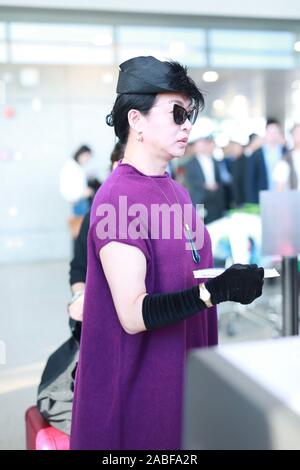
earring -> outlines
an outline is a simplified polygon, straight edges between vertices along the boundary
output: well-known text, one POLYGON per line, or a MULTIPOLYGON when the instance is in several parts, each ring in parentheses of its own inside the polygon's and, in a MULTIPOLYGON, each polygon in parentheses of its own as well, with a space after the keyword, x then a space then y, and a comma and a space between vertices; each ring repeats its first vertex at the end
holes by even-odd
POLYGON ((139 132, 136 140, 139 142, 142 142, 143 140, 142 132, 139 132))

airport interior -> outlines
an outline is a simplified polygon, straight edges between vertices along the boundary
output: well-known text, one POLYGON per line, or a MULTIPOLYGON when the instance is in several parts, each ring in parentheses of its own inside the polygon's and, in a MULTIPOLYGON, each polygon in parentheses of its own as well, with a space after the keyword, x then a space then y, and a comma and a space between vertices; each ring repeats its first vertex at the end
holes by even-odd
MULTIPOLYGON (((161 61, 175 61, 187 67, 188 74, 203 95, 206 104, 190 127, 191 113, 177 105, 184 114, 181 125, 191 128, 180 156, 174 154, 164 169, 174 188, 183 187, 205 225, 210 240, 213 263, 201 267, 202 255, 196 269, 213 268, 214 274, 199 274, 207 288, 217 275, 223 276, 232 265, 242 264, 257 272, 264 267, 262 295, 256 293, 251 302, 234 301, 230 296, 217 307, 218 346, 215 341, 189 350, 183 375, 182 422, 178 447, 165 437, 173 421, 162 422, 155 438, 137 415, 129 416, 135 394, 144 390, 138 376, 128 380, 132 387, 119 418, 110 417, 111 421, 124 418, 122 430, 141 425, 143 440, 129 441, 122 434, 118 442, 102 437, 92 449, 152 449, 155 441, 160 450, 245 449, 300 449, 300 388, 299 291, 300 269, 300 9, 297 0, 240 2, 215 0, 209 2, 168 0, 150 2, 102 0, 0 0, 0 274, 1 296, 0 319, 0 450, 85 449, 86 442, 82 436, 92 434, 96 428, 78 429, 85 421, 80 400, 86 371, 84 366, 91 320, 82 318, 91 305, 83 291, 86 282, 72 272, 75 258, 87 251, 87 292, 91 292, 93 271, 93 226, 87 226, 84 248, 77 245, 84 223, 96 199, 104 200, 106 184, 122 171, 122 159, 130 161, 130 148, 146 145, 147 134, 137 137, 131 147, 125 143, 115 156, 118 140, 112 126, 107 124, 114 105, 121 64, 135 57, 155 57, 153 69, 143 83, 154 83, 161 61), (67 369, 71 380, 66 410, 54 411, 67 369), (83 345, 76 377, 78 387, 70 445, 72 403, 81 332, 83 345), (62 345, 71 339, 76 346, 63 357, 62 345), (61 362, 44 369, 58 349, 61 362), (55 385, 52 398, 47 395, 52 376, 55 385), (261 162, 266 180, 261 181, 261 162), (78 305, 82 301, 80 314, 74 307, 78 305)), ((129 335, 117 320, 115 289, 110 301, 115 307, 113 324, 129 348, 138 343, 140 335, 145 338, 140 360, 144 361, 150 347, 169 355, 168 361, 179 359, 157 341, 175 334, 176 325, 129 335)), ((154 274, 153 294, 160 294, 162 301, 168 290, 161 288, 154 274)), ((100 257, 97 270, 105 277, 110 271, 100 257)), ((124 375, 129 360, 124 352, 119 359, 124 375)), ((182 281, 182 290, 196 285, 195 270, 193 284, 182 281)), ((134 374, 144 373, 141 364, 135 364, 134 374)), ((157 382, 152 404, 154 408, 159 387, 157 382)), ((179 263, 175 250, 169 261, 179 263)), ((174 279, 173 291, 179 290, 180 282, 174 279)), ((98 306, 100 316, 102 304, 100 291, 98 306)), ((161 199, 170 202, 161 188, 161 199)), ((193 256, 196 250, 188 234, 193 256)), ((176 129, 175 106, 172 111, 176 129)), ((142 81, 142 73, 134 79, 142 81)), ((168 273, 165 265, 160 272, 168 273)))

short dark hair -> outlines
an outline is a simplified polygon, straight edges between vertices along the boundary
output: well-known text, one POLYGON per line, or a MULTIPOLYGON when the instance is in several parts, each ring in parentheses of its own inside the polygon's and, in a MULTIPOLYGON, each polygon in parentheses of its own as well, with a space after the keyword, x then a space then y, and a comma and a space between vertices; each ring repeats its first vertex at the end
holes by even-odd
MULTIPOLYGON (((158 93, 154 94, 128 94, 119 94, 114 104, 112 111, 106 118, 107 125, 114 126, 116 136, 117 136, 122 144, 126 144, 128 139, 129 131, 128 112, 132 109, 136 109, 145 115, 147 115, 152 107, 158 93)), ((168 81, 170 88, 170 92, 180 93, 186 96, 192 100, 194 106, 201 110, 204 108, 204 98, 203 94, 191 77, 188 76, 186 67, 174 61, 166 62, 169 67, 168 81)))
POLYGON ((175 61, 171 61, 167 62, 170 68, 169 79, 170 77, 170 83, 172 87, 176 92, 181 93, 185 95, 189 98, 193 100, 193 104, 201 111, 205 105, 203 92, 200 90, 194 81, 187 73, 187 67, 182 65, 175 61))
POLYGON ((92 153, 91 148, 86 145, 81 145, 83 146, 80 146, 73 156, 73 159, 77 162, 78 162, 80 155, 87 152, 92 153))
POLYGON ((270 125, 276 125, 280 127, 281 125, 279 121, 280 120, 275 119, 277 118, 270 117, 268 118, 267 119, 266 124, 266 128, 270 125))
POLYGON ((257 136, 258 138, 258 134, 254 133, 251 133, 248 138, 249 142, 248 140, 248 144, 251 144, 256 138, 257 136))

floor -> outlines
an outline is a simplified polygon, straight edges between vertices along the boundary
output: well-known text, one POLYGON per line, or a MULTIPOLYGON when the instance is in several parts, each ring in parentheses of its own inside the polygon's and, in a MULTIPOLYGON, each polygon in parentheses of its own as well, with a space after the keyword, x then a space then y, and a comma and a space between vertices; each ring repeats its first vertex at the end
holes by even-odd
POLYGON ((46 359, 69 335, 66 305, 69 298, 68 275, 68 262, 56 262, 54 263, 40 263, 28 265, 9 265, 0 268, 1 301, 0 330, 1 351, 0 364, 0 449, 25 449, 25 442, 24 413, 27 408, 35 403, 37 388, 46 359))
MULTIPOLYGON (((1 300, 0 335, 0 449, 25 449, 25 439, 24 414, 27 408, 35 403, 37 388, 47 357, 69 337, 68 319, 65 308, 69 298, 68 273, 68 261, 2 266, 0 270, 1 300)), ((220 344, 235 341, 249 341, 257 339, 273 337, 277 335, 276 328, 280 319, 278 313, 281 304, 280 285, 266 285, 264 296, 250 307, 238 307, 231 303, 222 304, 219 309, 220 344)))

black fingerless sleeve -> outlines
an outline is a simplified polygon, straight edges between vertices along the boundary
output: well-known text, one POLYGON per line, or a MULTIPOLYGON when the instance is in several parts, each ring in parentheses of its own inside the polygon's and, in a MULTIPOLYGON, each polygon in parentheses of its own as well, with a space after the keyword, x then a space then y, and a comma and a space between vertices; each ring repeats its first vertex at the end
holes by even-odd
POLYGON ((172 293, 158 294, 149 294, 145 296, 142 306, 142 313, 145 326, 147 330, 162 327, 176 323, 193 315, 207 308, 204 302, 199 297, 199 286, 198 285, 186 290, 172 293))

